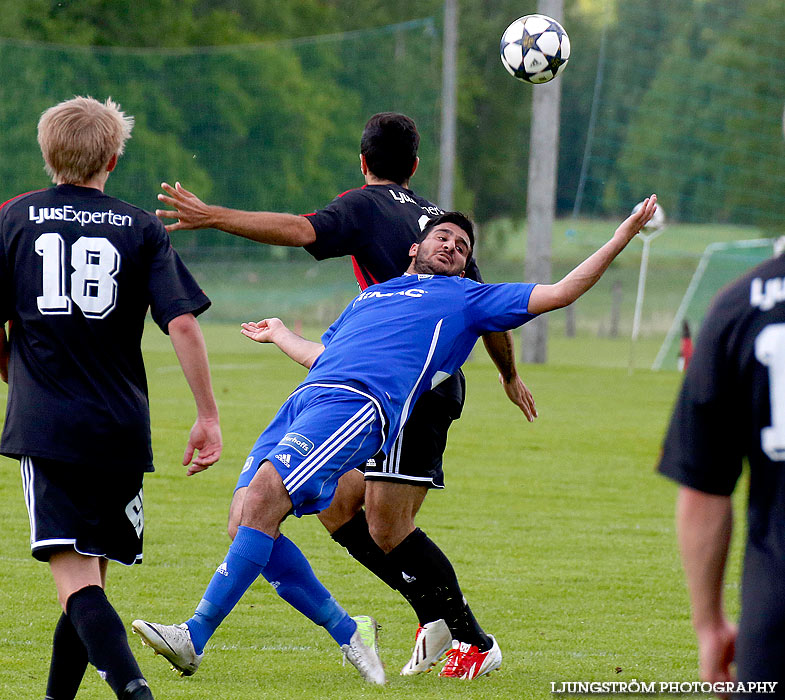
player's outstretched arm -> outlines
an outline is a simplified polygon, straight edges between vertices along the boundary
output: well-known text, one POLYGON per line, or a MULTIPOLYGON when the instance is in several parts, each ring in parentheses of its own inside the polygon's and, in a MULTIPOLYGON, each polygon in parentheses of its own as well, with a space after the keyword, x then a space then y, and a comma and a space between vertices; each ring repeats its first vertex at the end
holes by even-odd
POLYGON ((518 374, 515 360, 514 343, 511 331, 486 333, 482 338, 489 355, 499 371, 499 379, 509 399, 520 408, 530 423, 538 416, 532 395, 518 374))
POLYGON ((727 682, 733 680, 730 665, 734 658, 736 629, 725 617, 722 598, 723 582, 732 530, 733 513, 730 497, 705 493, 686 487, 680 487, 677 508, 677 527, 680 550, 691 601, 692 619, 699 645, 699 658, 701 678, 708 682, 727 682))
POLYGON ((530 313, 538 314, 562 308, 572 303, 593 286, 600 278, 613 260, 652 217, 656 208, 657 196, 653 194, 645 200, 639 210, 628 217, 616 230, 612 239, 555 284, 538 284, 531 292, 528 309, 530 313))
POLYGON ((156 209, 156 215, 161 219, 177 219, 175 223, 166 225, 167 231, 213 228, 256 241, 261 243, 286 246, 304 246, 314 242, 316 237, 313 227, 306 217, 284 213, 243 211, 207 204, 194 194, 184 188, 177 182, 174 187, 165 182, 160 186, 168 194, 159 194, 158 199, 171 209, 167 210, 156 209))
POLYGON ((213 393, 205 343, 201 330, 195 317, 188 313, 174 318, 168 326, 171 341, 192 393, 197 407, 197 418, 191 430, 183 459, 183 466, 190 465, 187 472, 189 476, 206 469, 220 459, 222 448, 222 440, 217 405, 213 393))
POLYGON ((241 331, 245 336, 257 342, 264 343, 273 343, 290 358, 309 369, 324 350, 324 346, 320 343, 316 343, 303 338, 292 331, 278 318, 271 318, 256 322, 247 322, 242 324, 241 331))

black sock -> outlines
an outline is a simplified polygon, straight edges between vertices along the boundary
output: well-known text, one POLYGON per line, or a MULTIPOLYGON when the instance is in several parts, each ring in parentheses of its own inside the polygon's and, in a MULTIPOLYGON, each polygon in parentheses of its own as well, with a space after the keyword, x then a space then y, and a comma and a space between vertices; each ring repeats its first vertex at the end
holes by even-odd
POLYGON ((68 617, 63 613, 60 617, 56 626, 53 637, 52 652, 46 694, 47 700, 74 700, 88 664, 87 652, 68 617))
POLYGON ((475 645, 483 652, 491 648, 492 642, 479 625, 463 596, 454 570, 448 559, 435 543, 431 541, 423 531, 417 528, 386 556, 389 566, 398 572, 401 592, 409 599, 414 599, 428 621, 444 619, 450 629, 454 639, 475 645))
POLYGON ((67 614, 86 650, 90 663, 98 669, 106 674, 106 680, 118 698, 122 698, 128 685, 133 681, 144 678, 130 649, 124 625, 106 597, 103 588, 93 585, 78 590, 69 597, 66 607, 67 614))
POLYGON ((332 533, 332 538, 343 547, 359 562, 384 582, 391 588, 401 593, 414 610, 421 625, 431 621, 429 610, 421 605, 419 599, 411 599, 402 587, 403 581, 397 568, 391 566, 386 554, 376 543, 370 535, 364 510, 359 510, 353 518, 332 533))

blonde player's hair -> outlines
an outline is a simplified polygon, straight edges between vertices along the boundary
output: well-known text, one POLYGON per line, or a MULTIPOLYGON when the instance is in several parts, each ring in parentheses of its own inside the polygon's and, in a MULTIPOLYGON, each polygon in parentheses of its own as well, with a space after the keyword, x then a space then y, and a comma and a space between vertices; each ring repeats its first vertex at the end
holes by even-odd
POLYGON ((45 110, 38 123, 38 140, 45 163, 45 170, 56 184, 81 184, 89 181, 105 168, 112 156, 122 154, 134 124, 134 117, 125 115, 110 97, 103 103, 89 97, 75 97, 45 110))

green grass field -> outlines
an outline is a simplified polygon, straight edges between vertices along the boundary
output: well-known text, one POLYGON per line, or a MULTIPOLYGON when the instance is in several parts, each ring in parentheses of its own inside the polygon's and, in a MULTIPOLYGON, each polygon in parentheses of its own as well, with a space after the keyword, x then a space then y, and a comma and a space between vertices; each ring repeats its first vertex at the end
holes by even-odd
MULTIPOLYGON (((468 399, 464 417, 453 426, 446 458, 447 490, 429 495, 418 522, 452 559, 466 595, 484 628, 497 636, 505 658, 501 671, 468 683, 437 678, 436 674, 404 678, 397 674, 411 650, 416 621, 408 606, 333 543, 314 517, 285 522, 284 531, 305 551, 319 577, 352 614, 372 614, 382 623, 382 653, 390 680, 385 688, 368 687, 351 666, 342 666, 340 653, 328 635, 284 604, 263 581, 253 586, 213 638, 198 674, 181 680, 134 637, 131 644, 158 699, 195 698, 212 700, 410 698, 551 698, 552 681, 696 681, 698 664, 672 522, 676 487, 654 473, 660 443, 680 377, 672 372, 627 371, 628 342, 586 335, 570 341, 553 337, 549 365, 522 367, 525 380, 534 394, 541 417, 531 425, 508 403, 482 350, 467 365, 468 399)), ((108 594, 126 623, 137 617, 176 623, 188 618, 227 548, 226 513, 235 479, 249 447, 304 371, 271 347, 261 347, 241 337, 236 327, 206 325, 226 449, 220 462, 207 472, 187 479, 179 463, 194 410, 168 340, 150 325, 145 341, 150 387, 157 472, 147 478, 145 493, 146 533, 144 566, 110 566, 108 594)), ((1 461, 0 522, 3 531, 0 621, 0 698, 11 700, 43 697, 52 632, 59 610, 48 570, 29 556, 28 526, 16 461, 1 461)), ((112 697, 109 689, 90 668, 78 698, 96 700, 112 697)), ((727 596, 731 612, 736 612, 740 531, 736 538, 727 596)), ((658 342, 644 343, 637 350, 644 359, 656 352, 658 342)))

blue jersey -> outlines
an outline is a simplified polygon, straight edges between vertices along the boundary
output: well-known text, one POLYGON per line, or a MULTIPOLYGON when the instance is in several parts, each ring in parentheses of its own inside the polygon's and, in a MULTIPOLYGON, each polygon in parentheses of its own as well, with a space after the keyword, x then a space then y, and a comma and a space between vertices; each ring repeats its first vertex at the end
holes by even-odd
POLYGON ((533 284, 482 284, 465 278, 427 275, 405 275, 368 288, 352 301, 321 338, 326 349, 313 365, 304 383, 361 384, 379 401, 390 424, 383 450, 387 453, 418 397, 458 370, 469 355, 478 337, 490 331, 505 331, 522 325, 535 316, 527 311, 533 284))

